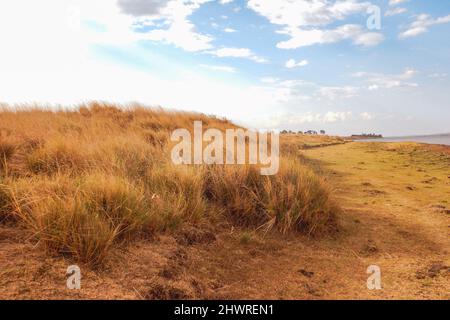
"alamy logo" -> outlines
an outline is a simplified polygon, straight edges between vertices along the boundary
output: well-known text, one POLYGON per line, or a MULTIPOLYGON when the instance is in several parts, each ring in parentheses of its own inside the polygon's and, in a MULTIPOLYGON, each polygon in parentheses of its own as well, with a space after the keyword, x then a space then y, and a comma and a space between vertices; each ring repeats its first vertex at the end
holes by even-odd
POLYGON ((381 282, 381 270, 379 266, 375 265, 372 265, 367 268, 367 274, 371 274, 370 275, 367 280, 367 288, 370 290, 380 290, 382 289, 381 282))
POLYGON ((279 134, 275 132, 262 132, 240 129, 228 129, 224 132, 218 129, 211 128, 203 132, 203 125, 201 121, 194 121, 193 138, 189 130, 185 129, 178 129, 174 131, 171 136, 171 142, 179 142, 172 149, 171 157, 174 164, 179 165, 184 164, 188 165, 193 164, 199 165, 204 164, 218 164, 261 165, 261 175, 275 175, 279 169, 279 134))
POLYGON ((367 14, 371 15, 370 16, 367 20, 367 28, 370 30, 381 30, 381 8, 377 6, 373 5, 367 8, 367 14))
POLYGON ((67 268, 66 275, 70 276, 67 279, 66 285, 69 290, 80 290, 81 288, 81 269, 76 265, 72 265, 67 268))

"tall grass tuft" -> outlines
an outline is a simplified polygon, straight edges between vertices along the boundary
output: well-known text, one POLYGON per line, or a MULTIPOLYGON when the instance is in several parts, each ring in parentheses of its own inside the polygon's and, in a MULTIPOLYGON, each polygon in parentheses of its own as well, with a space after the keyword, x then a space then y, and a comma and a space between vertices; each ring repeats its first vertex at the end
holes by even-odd
POLYGON ((294 230, 304 232, 311 235, 320 233, 335 227, 336 223, 336 217, 339 212, 339 208, 332 198, 332 193, 330 188, 323 179, 319 177, 310 170, 293 159, 286 159, 280 168, 279 174, 271 177, 264 182, 264 191, 265 197, 264 201, 267 214, 270 218, 266 225, 269 228, 275 227, 284 233, 294 230))
POLYGON ((208 168, 205 178, 206 184, 205 195, 209 201, 222 208, 225 213, 235 225, 267 230, 277 229, 281 232, 300 231, 309 234, 317 234, 335 225, 336 215, 340 210, 332 198, 332 193, 326 182, 309 169, 301 165, 295 159, 285 158, 277 175, 264 177, 259 175, 259 171, 256 167, 246 166, 231 167, 227 166, 217 166, 208 168))

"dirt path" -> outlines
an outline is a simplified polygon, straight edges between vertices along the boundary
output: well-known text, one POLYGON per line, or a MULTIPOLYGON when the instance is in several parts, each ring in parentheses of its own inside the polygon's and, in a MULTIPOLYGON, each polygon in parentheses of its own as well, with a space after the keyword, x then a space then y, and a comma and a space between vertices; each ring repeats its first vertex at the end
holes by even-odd
POLYGON ((342 230, 336 238, 320 240, 291 239, 287 245, 274 239, 265 241, 260 246, 253 244, 246 249, 239 245, 229 248, 224 247, 222 254, 215 249, 213 256, 217 259, 217 268, 224 272, 223 278, 236 280, 221 290, 224 296, 233 298, 330 299, 342 298, 363 299, 371 298, 406 299, 450 298, 450 202, 450 158, 443 153, 432 153, 416 145, 392 145, 352 143, 305 151, 304 155, 322 168, 323 173, 335 187, 337 196, 345 211, 341 219, 342 230), (365 272, 370 264, 380 266, 382 275, 382 290, 368 291, 366 284, 368 276, 365 272), (248 253, 256 255, 251 259, 245 258, 248 253), (226 269, 222 264, 230 259, 226 269))
POLYGON ((156 240, 146 241, 120 251, 105 270, 93 271, 82 266, 83 274, 82 290, 75 292, 65 289, 65 270, 71 262, 57 257, 51 258, 20 237, 20 231, 5 227, 0 228, 0 297, 12 299, 22 298, 131 299, 197 298, 309 299, 431 299, 450 299, 450 156, 442 152, 431 152, 426 148, 413 145, 352 143, 303 151, 306 161, 326 176, 335 189, 338 200, 345 210, 340 220, 341 231, 335 236, 319 240, 296 236, 287 237, 275 236, 264 238, 257 234, 231 229, 220 234, 215 241, 208 235, 187 235, 188 242, 168 236, 163 236, 156 240), (381 267, 382 290, 367 290, 367 268, 370 264, 381 267))

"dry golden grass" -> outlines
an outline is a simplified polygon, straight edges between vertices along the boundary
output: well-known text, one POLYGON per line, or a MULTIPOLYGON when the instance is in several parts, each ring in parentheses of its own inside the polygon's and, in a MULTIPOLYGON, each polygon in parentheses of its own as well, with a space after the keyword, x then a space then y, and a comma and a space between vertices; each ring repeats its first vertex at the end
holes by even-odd
POLYGON ((298 156, 300 150, 310 149, 320 147, 336 145, 343 144, 349 141, 344 138, 335 136, 321 135, 315 135, 293 134, 282 134, 280 137, 282 149, 283 154, 292 155, 298 156))
POLYGON ((215 128, 222 130, 237 127, 228 121, 199 114, 147 109, 140 106, 119 107, 97 103, 91 103, 72 110, 49 111, 37 108, 5 109, 0 113, 0 219, 23 225, 48 252, 72 256, 77 260, 97 266, 102 264, 113 247, 160 232, 172 232, 185 223, 193 224, 222 219, 236 227, 254 230, 298 231, 316 235, 335 225, 335 216, 339 209, 334 203, 330 189, 322 179, 292 158, 283 158, 279 174, 264 178, 254 166, 174 166, 170 159, 170 132, 178 128, 192 129, 194 120, 202 121, 204 129, 215 128))

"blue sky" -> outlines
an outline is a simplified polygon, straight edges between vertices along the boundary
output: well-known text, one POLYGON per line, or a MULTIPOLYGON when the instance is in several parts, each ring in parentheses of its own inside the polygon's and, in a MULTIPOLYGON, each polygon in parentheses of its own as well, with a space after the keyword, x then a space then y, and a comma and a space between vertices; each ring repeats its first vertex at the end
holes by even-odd
POLYGON ((0 41, 4 49, 0 50, 0 101, 11 103, 45 102, 51 104, 72 104, 95 99, 123 103, 137 101, 142 103, 224 116, 249 127, 299 130, 322 129, 335 134, 374 132, 390 135, 423 134, 449 132, 450 108, 450 0, 377 0, 371 1, 345 0, 169 0, 71 0, 67 1, 43 0, 36 3, 24 0, 7 0, 0 3, 0 41))

